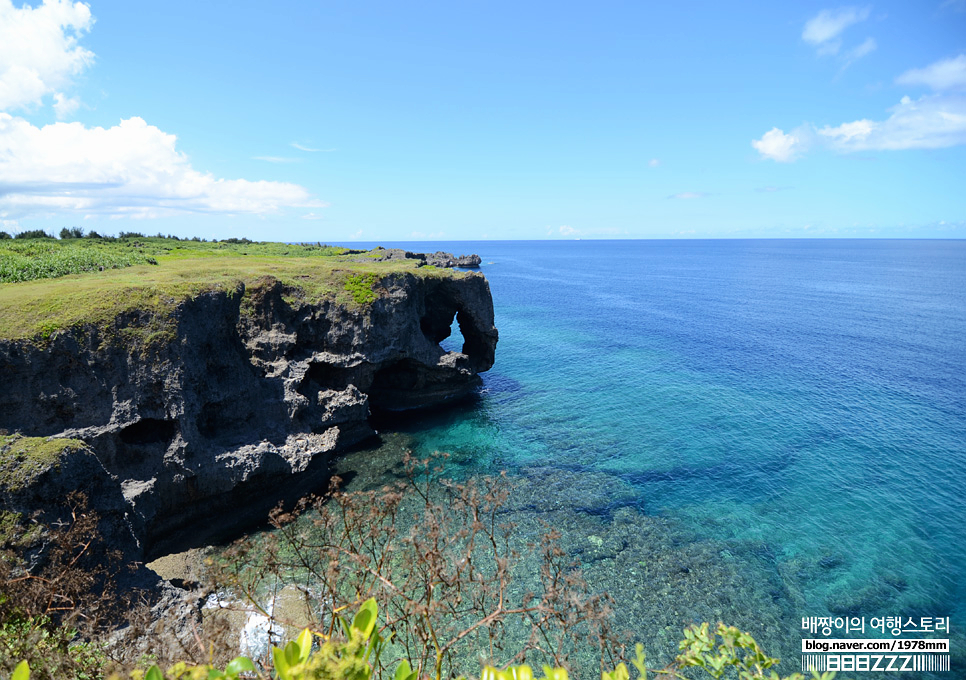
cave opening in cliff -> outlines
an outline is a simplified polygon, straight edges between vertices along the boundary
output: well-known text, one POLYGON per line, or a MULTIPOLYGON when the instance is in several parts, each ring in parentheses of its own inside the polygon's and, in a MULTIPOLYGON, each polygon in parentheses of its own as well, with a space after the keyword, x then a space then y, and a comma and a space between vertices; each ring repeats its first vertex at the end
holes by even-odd
POLYGON ((457 319, 458 313, 454 312, 450 325, 450 332, 448 336, 438 344, 447 352, 453 351, 465 353, 466 342, 457 319))
POLYGON ((438 304, 433 307, 431 312, 420 319, 420 326, 423 333, 429 340, 437 344, 446 352, 460 352, 472 358, 479 348, 479 342, 474 340, 472 323, 468 314, 457 307, 438 304))
POLYGON ((145 418, 124 428, 120 432, 121 441, 126 444, 131 445, 168 444, 176 433, 176 424, 168 420, 145 418))
POLYGON ((356 380, 355 372, 344 367, 324 362, 311 362, 302 385, 298 388, 300 392, 306 393, 306 381, 314 385, 316 389, 325 389, 344 390, 348 385, 356 380))

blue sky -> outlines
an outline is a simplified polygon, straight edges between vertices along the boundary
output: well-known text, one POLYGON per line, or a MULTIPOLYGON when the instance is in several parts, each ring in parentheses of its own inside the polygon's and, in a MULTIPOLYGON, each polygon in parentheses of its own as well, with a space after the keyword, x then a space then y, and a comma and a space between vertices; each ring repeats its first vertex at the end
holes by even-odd
POLYGON ((89 230, 324 242, 568 238, 693 238, 847 236, 966 237, 966 0, 841 5, 821 3, 468 2, 167 2, 162 4, 109 1, 22 3, 0 0, 0 230, 79 226, 89 230))

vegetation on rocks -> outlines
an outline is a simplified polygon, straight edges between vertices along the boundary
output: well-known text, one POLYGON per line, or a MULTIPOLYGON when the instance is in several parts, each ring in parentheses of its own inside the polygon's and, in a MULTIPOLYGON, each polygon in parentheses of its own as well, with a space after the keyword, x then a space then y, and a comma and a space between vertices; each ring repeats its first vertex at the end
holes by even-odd
POLYGON ((98 517, 87 509, 87 499, 82 493, 75 493, 60 501, 64 508, 63 519, 45 524, 41 515, 26 519, 10 512, 4 512, 4 534, 0 536, 0 677, 7 679, 17 663, 23 674, 28 663, 36 680, 72 679, 93 680, 104 676, 108 661, 101 638, 123 619, 130 606, 130 597, 120 595, 115 586, 115 578, 120 568, 120 555, 104 545, 97 528, 98 517))
POLYGON ((36 476, 57 463, 64 452, 71 452, 86 448, 83 441, 72 439, 50 439, 42 437, 25 437, 19 434, 0 434, 0 485, 12 491, 16 491, 28 485, 36 476))
POLYGON ((76 326, 109 327, 118 316, 130 312, 167 318, 182 301, 210 291, 234 292, 238 288, 269 277, 279 280, 291 292, 287 299, 309 303, 330 299, 357 308, 374 302, 377 293, 371 284, 393 273, 410 273, 420 276, 460 276, 457 272, 422 266, 419 260, 378 260, 338 247, 316 244, 259 243, 241 239, 213 242, 127 234, 119 238, 20 238, 0 240, 0 338, 45 340, 57 331, 76 326))
POLYGON ((371 304, 378 297, 373 288, 378 280, 376 274, 353 274, 348 277, 345 284, 345 289, 351 294, 352 298, 356 304, 361 305, 371 304))

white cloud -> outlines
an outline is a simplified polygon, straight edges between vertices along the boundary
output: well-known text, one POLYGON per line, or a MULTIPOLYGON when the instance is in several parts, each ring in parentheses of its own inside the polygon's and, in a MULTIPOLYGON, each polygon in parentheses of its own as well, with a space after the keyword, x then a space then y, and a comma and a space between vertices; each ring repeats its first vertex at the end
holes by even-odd
POLYGON ((81 35, 90 29, 93 22, 89 7, 83 3, 64 0, 45 0, 41 6, 35 8, 27 5, 17 9, 10 0, 0 0, 0 111, 19 109, 39 104, 44 96, 60 90, 93 61, 93 53, 77 45, 81 35))
POLYGON ((648 163, 649 167, 653 167, 651 168, 658 167, 660 164, 660 160, 656 158, 652 158, 648 163))
POLYGON ((908 150, 913 149, 934 149, 966 145, 966 95, 937 94, 924 96, 917 100, 905 97, 895 106, 891 108, 889 117, 881 121, 862 119, 817 129, 810 125, 805 125, 786 135, 777 127, 751 143, 763 157, 779 161, 791 161, 814 144, 824 146, 839 152, 908 150))
POLYGON ((194 169, 185 154, 176 149, 176 138, 136 117, 124 120, 112 128, 88 128, 79 123, 57 123, 38 128, 23 119, 0 112, 0 217, 11 218, 62 211, 113 216, 150 217, 188 212, 204 212, 262 214, 277 212, 287 207, 321 207, 325 206, 300 185, 282 182, 221 179, 194 169))
POLYGON ((921 69, 910 69, 896 78, 896 83, 902 85, 924 85, 934 90, 966 89, 966 54, 961 54, 956 57, 938 61, 921 69))
POLYGON ((836 53, 841 45, 839 38, 848 27, 867 19, 872 7, 861 8, 852 6, 847 6, 832 10, 823 10, 805 24, 802 35, 803 40, 817 47, 820 54, 836 53))
MULTIPOLYGON (((186 155, 176 149, 176 137, 146 123, 141 117, 131 117, 110 128, 88 128, 79 123, 60 123, 38 127, 5 111, 36 108, 49 96, 58 119, 68 118, 81 104, 79 98, 64 94, 73 79, 93 62, 94 54, 77 43, 94 24, 88 5, 68 0, 45 0, 39 7, 14 7, 11 0, 0 0, 0 218, 10 220, 62 212, 113 217, 150 217, 188 212, 268 214, 290 207, 324 207, 300 185, 282 182, 221 179, 193 169, 186 155)), ((275 163, 296 159, 261 157, 275 163)))
POLYGON ((789 162, 795 159, 804 149, 803 135, 799 134, 794 131, 788 134, 776 127, 762 135, 762 139, 754 140, 750 143, 763 157, 780 162, 789 162))
POLYGON ((80 105, 80 100, 76 97, 68 98, 62 93, 59 92, 54 94, 54 108, 58 119, 61 120, 68 118, 80 105))
POLYGON ((564 226, 560 226, 558 230, 561 235, 566 236, 570 236, 579 233, 578 230, 567 225, 562 225, 564 226))
POLYGON ((889 118, 883 121, 861 120, 842 124, 835 127, 826 126, 816 132, 835 150, 846 152, 870 150, 936 149, 966 144, 966 97, 933 95, 923 97, 915 101, 905 96, 891 111, 889 118))

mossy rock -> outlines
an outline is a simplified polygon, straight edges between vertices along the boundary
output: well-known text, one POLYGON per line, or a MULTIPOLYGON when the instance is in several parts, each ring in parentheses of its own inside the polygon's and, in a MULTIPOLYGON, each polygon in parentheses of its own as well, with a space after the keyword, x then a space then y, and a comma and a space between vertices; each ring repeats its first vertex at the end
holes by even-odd
POLYGON ((11 492, 21 491, 48 470, 58 467, 64 455, 74 453, 85 449, 86 445, 81 440, 37 437, 26 437, 19 434, 0 435, 0 486, 11 492))

